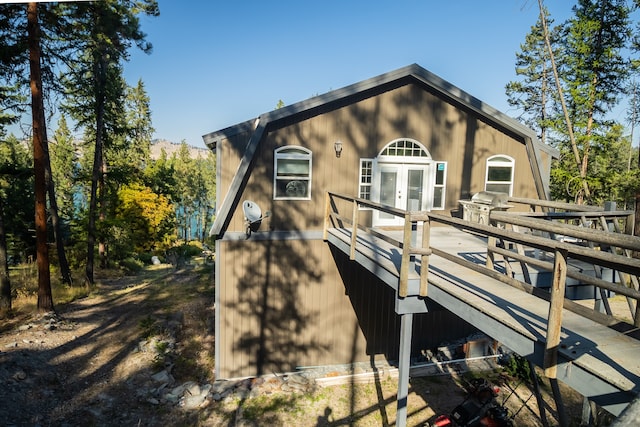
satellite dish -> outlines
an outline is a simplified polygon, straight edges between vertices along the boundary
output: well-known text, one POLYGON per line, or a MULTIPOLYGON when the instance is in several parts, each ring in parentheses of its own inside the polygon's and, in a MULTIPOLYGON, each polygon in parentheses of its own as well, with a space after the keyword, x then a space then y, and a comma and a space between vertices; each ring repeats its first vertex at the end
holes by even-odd
POLYGON ((250 224, 261 221, 262 219, 262 212, 260 207, 255 203, 251 201, 247 200, 243 202, 243 209, 245 220, 250 224))
POLYGON ((258 230, 263 219, 270 216, 270 211, 265 212, 264 217, 260 207, 254 202, 246 200, 242 204, 245 221, 246 233, 248 239, 252 231, 256 231, 258 230))

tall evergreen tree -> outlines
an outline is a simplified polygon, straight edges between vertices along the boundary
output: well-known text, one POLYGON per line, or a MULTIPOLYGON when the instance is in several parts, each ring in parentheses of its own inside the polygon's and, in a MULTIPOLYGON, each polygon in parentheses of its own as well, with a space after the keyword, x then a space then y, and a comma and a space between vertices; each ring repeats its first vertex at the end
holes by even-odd
MULTIPOLYGON (((546 44, 543 25, 540 17, 535 25, 531 27, 530 33, 526 35, 525 42, 520 45, 521 51, 516 53, 516 74, 520 79, 509 82, 505 88, 509 104, 519 109, 523 122, 536 131, 543 143, 547 143, 547 134, 552 118, 551 113, 556 92, 553 81, 553 73, 548 50, 546 44)), ((551 46, 557 46, 558 29, 551 31, 551 46)), ((552 23, 547 10, 543 8, 543 12, 548 24, 552 23)))
POLYGON ((185 240, 189 240, 191 232, 191 221, 198 192, 200 187, 200 183, 195 173, 195 162, 191 157, 188 146, 183 139, 179 150, 173 161, 175 172, 176 187, 178 191, 177 198, 178 210, 177 214, 178 220, 178 225, 182 230, 181 238, 185 240))
MULTIPOLYGON (((9 279, 8 262, 10 258, 19 259, 28 252, 32 253, 32 237, 29 231, 33 229, 34 218, 33 213, 33 164, 32 159, 25 144, 21 143, 14 135, 0 138, 0 315, 11 310, 11 284, 9 279)), ((4 132, 0 132, 0 136, 4 136, 4 132)))
POLYGON ((209 228, 212 223, 214 218, 216 195, 216 159, 215 154, 211 151, 209 151, 206 159, 200 159, 197 161, 197 165, 199 173, 202 177, 204 185, 204 193, 202 198, 199 203, 199 213, 201 224, 201 229, 200 240, 204 241, 209 228))
POLYGON ((26 51, 23 40, 19 35, 18 29, 21 25, 20 17, 24 16, 23 7, 15 5, 4 4, 0 6, 0 141, 0 317, 11 311, 11 287, 8 264, 7 236, 8 230, 5 226, 5 210, 7 195, 3 184, 8 181, 5 176, 15 175, 16 162, 6 163, 12 158, 7 151, 10 147, 5 138, 6 132, 4 128, 17 120, 16 111, 20 109, 21 101, 18 79, 20 73, 15 69, 25 65, 25 61, 21 61, 21 55, 26 51))
POLYGON ((150 99, 146 92, 143 81, 140 79, 135 87, 131 87, 127 88, 126 99, 127 122, 129 129, 129 135, 130 143, 128 148, 131 152, 131 157, 136 167, 140 171, 144 170, 149 161, 151 140, 154 130, 152 123, 150 103, 150 99))
POLYGON ((27 50, 26 41, 23 36, 25 25, 24 5, 8 4, 0 4, 0 135, 4 135, 3 131, 6 126, 16 122, 18 118, 16 114, 24 110, 25 95, 20 89, 24 86, 22 78, 27 65, 26 54, 27 50))
POLYGON ((53 179, 56 184, 60 218, 67 225, 75 219, 75 214, 74 198, 75 192, 75 180, 77 179, 78 161, 77 149, 73 135, 67 124, 65 116, 61 115, 58 122, 58 126, 53 136, 52 144, 50 145, 52 174, 53 179))
POLYGON ((154 193, 167 196, 171 200, 176 202, 179 198, 179 192, 177 188, 174 166, 173 162, 168 157, 166 152, 163 148, 159 158, 150 162, 144 170, 143 179, 146 186, 152 189, 154 193))
POLYGON ((111 120, 110 113, 123 110, 123 89, 121 85, 121 63, 128 59, 128 50, 133 42, 145 52, 151 52, 151 45, 145 41, 145 35, 140 31, 139 14, 158 16, 159 12, 156 0, 127 1, 123 0, 105 0, 100 2, 70 4, 70 14, 79 24, 80 32, 73 34, 81 40, 81 54, 67 79, 67 86, 74 99, 67 106, 68 110, 81 126, 87 126, 94 130, 95 145, 89 201, 87 249, 87 262, 85 270, 85 281, 91 285, 94 280, 94 252, 96 240, 96 222, 98 211, 98 187, 104 192, 104 183, 106 163, 104 158, 105 146, 109 139, 108 126, 117 126, 117 120, 111 120))
MULTIPOLYGON (((606 119, 606 115, 619 101, 624 91, 629 69, 628 59, 623 55, 624 49, 628 47, 631 39, 630 10, 625 0, 579 0, 574 9, 575 17, 567 21, 564 44, 566 53, 564 64, 564 78, 568 96, 568 105, 578 148, 574 153, 579 176, 585 180, 589 174, 589 162, 593 145, 598 143, 598 136, 606 135, 611 124, 606 119)), ((577 200, 581 202, 584 195, 580 193, 577 200)))
POLYGON ((27 5, 27 26, 29 53, 30 78, 34 162, 35 214, 36 243, 38 275, 38 291, 37 308, 41 311, 50 311, 54 309, 51 285, 49 263, 49 254, 47 242, 47 226, 46 203, 47 184, 46 173, 48 161, 47 152, 47 138, 42 87, 40 35, 40 28, 38 14, 38 3, 32 2, 27 5))

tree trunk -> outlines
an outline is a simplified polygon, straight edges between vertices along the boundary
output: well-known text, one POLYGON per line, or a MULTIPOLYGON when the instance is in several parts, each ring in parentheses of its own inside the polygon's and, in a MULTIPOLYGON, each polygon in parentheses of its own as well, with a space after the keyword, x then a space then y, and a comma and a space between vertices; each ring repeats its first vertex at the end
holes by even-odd
POLYGON ((27 24, 30 70, 30 83, 32 103, 33 147, 34 153, 35 207, 36 250, 37 256, 38 278, 38 294, 37 307, 39 311, 50 311, 54 310, 51 288, 47 240, 46 207, 46 194, 47 190, 45 174, 46 166, 46 152, 45 145, 47 141, 42 90, 42 84, 40 62, 41 58, 40 51, 40 35, 38 17, 38 7, 36 2, 30 2, 27 8, 27 24))
POLYGON ((92 174, 91 192, 90 196, 88 226, 87 251, 87 262, 85 272, 85 281, 88 286, 94 284, 94 252, 96 241, 96 218, 98 211, 98 184, 102 181, 103 159, 103 139, 104 117, 105 88, 106 82, 106 59, 102 57, 96 62, 94 71, 96 90, 96 108, 96 141, 92 174))
POLYGON ((45 177, 47 184, 47 188, 50 206, 50 211, 56 244, 59 265, 63 283, 70 285, 72 284, 71 274, 66 254, 58 212, 57 200, 55 190, 55 184, 52 179, 51 166, 48 148, 48 142, 45 146, 45 154, 46 158, 45 167, 45 177))
POLYGON ((5 230, 3 217, 4 213, 3 208, 3 201, 1 196, 0 199, 0 318, 11 312, 11 287, 9 273, 5 230))
MULTIPOLYGON (((543 32, 549 55, 559 100, 562 108, 565 120, 573 154, 577 167, 580 172, 582 171, 582 160, 577 145, 573 131, 573 126, 569 116, 564 97, 552 48, 547 25, 544 15, 544 8, 541 0, 538 1, 540 12, 540 18, 543 28, 543 32)), ((585 197, 589 200, 592 198, 585 175, 584 177, 581 172, 581 182, 585 197)))
MULTIPOLYGON (((105 179, 107 171, 107 166, 103 154, 101 165, 101 169, 99 177, 98 195, 100 211, 99 214, 99 224, 104 224, 106 217, 106 188, 105 179)), ((100 263, 100 268, 106 269, 108 265, 107 250, 104 233, 98 233, 98 252, 100 263)), ((103 142, 100 146, 104 146, 103 142)))

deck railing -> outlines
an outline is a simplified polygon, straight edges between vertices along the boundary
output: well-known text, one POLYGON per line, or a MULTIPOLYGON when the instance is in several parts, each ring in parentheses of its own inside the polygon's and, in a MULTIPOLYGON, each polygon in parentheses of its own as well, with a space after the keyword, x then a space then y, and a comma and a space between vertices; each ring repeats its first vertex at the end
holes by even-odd
MULTIPOLYGON (((621 217, 626 225, 633 223, 633 213, 628 211, 608 212, 600 208, 584 207, 578 212, 567 210, 573 205, 542 201, 536 202, 555 211, 542 213, 543 218, 536 218, 533 213, 519 214, 493 211, 490 215, 492 225, 477 224, 461 219, 425 211, 416 212, 406 211, 359 198, 328 192, 326 196, 326 206, 323 239, 327 240, 329 228, 345 228, 351 231, 350 258, 355 259, 359 232, 371 233, 379 237, 384 235, 360 221, 360 208, 364 207, 404 218, 402 241, 395 241, 402 254, 399 276, 398 297, 402 298, 408 295, 408 273, 414 256, 421 256, 419 296, 427 296, 429 256, 433 254, 544 299, 550 304, 547 322, 547 334, 544 366, 546 376, 556 378, 557 352, 562 324, 562 309, 567 309, 604 324, 612 325, 617 321, 608 316, 585 307, 565 298, 566 277, 570 277, 603 290, 608 290, 627 297, 635 327, 640 326, 638 278, 640 274, 640 260, 630 256, 634 252, 640 252, 640 238, 619 232, 611 234, 608 223, 618 224, 621 217), (434 247, 434 243, 430 241, 430 228, 435 223, 449 226, 487 238, 487 265, 481 265, 434 247), (507 266, 510 259, 553 272, 549 293, 512 277, 511 270, 507 267, 504 274, 494 269, 494 258, 495 254, 502 255, 507 266), (622 283, 614 283, 573 270, 569 268, 569 259, 574 259, 622 273, 622 283), (548 262, 529 255, 524 251, 525 247, 553 254, 553 262, 548 262), (587 218, 596 218, 603 230, 585 228, 587 218), (423 223, 421 241, 418 245, 417 226, 419 222, 423 223), (576 217, 584 225, 578 226, 565 223, 576 217), (343 207, 351 205, 349 215, 340 212, 338 204, 343 207), (574 238, 571 242, 556 239, 557 234, 574 238), (550 215, 565 222, 549 221, 550 215), (559 210, 564 210, 564 216, 560 216, 559 210), (605 252, 604 248, 614 248, 605 252)), ((531 205, 535 201, 528 199, 509 199, 510 202, 524 202, 531 205)))
POLYGON ((359 218, 360 207, 365 207, 399 217, 404 218, 403 239, 398 246, 402 248, 402 257, 399 275, 398 295, 403 298, 408 296, 409 270, 416 255, 421 256, 421 264, 427 268, 421 268, 420 279, 419 296, 427 297, 427 278, 429 262, 428 258, 431 253, 429 245, 428 217, 425 212, 410 212, 377 203, 364 199, 347 196, 327 191, 323 237, 326 241, 328 229, 333 227, 342 228, 345 223, 350 225, 351 238, 350 249, 350 259, 354 261, 356 253, 358 230, 373 234, 384 239, 389 238, 360 223, 359 218), (342 200, 351 203, 351 214, 350 218, 340 214, 337 209, 336 200, 342 200), (425 222, 420 246, 416 246, 417 242, 416 236, 418 222, 425 222))

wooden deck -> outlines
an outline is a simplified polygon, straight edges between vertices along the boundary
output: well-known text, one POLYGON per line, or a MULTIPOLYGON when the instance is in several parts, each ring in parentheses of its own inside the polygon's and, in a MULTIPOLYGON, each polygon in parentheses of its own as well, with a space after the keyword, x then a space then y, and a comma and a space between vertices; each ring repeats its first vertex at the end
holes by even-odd
MULTIPOLYGON (((550 301, 498 278, 445 259, 445 253, 479 266, 486 264, 488 238, 453 227, 430 227, 430 246, 435 251, 428 259, 428 298, 456 314, 501 343, 539 366, 546 365, 545 357, 550 349, 547 340, 549 328, 550 301)), ((559 346, 554 346, 556 377, 613 414, 617 415, 640 393, 640 345, 638 329, 615 321, 600 322, 576 313, 566 308, 562 308, 559 346)), ((334 227, 326 230, 327 241, 344 252, 351 255, 353 260, 369 270, 399 293, 403 246, 402 231, 384 230, 357 231, 355 253, 353 251, 352 228, 334 227)), ((421 269, 420 256, 409 267, 408 296, 398 298, 397 313, 419 312, 427 306, 418 293, 421 269)))

